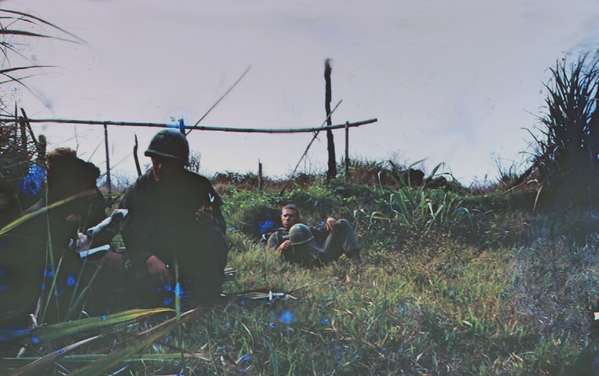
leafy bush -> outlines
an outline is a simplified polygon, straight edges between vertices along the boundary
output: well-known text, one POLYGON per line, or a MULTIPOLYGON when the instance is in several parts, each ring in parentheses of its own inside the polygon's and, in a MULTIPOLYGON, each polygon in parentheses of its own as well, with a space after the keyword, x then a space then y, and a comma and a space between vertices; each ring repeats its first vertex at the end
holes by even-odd
MULTIPOLYGON (((565 58, 557 62, 555 67, 551 69, 552 78, 545 86, 547 91, 546 112, 540 119, 541 125, 540 130, 545 139, 534 137, 533 166, 537 169, 540 178, 550 192, 557 192, 560 200, 573 201, 584 199, 597 194, 599 186, 597 176, 599 148, 599 113, 597 103, 599 96, 599 53, 582 55, 575 63, 571 63, 565 58)), ((547 200, 558 200, 557 196, 552 196, 547 200)))

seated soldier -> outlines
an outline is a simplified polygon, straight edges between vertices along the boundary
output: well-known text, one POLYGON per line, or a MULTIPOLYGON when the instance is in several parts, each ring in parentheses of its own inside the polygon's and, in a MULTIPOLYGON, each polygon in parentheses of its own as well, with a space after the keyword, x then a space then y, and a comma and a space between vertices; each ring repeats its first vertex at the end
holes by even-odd
POLYGON ((338 221, 334 218, 328 217, 323 227, 309 227, 301 223, 299 210, 294 204, 287 204, 282 209, 281 219, 283 227, 271 235, 268 240, 267 247, 278 252, 285 260, 307 266, 323 264, 336 260, 344 254, 357 264, 361 264, 360 249, 350 223, 346 220, 342 219, 338 221))
MULTIPOLYGON (((60 148, 48 153, 47 192, 44 198, 25 211, 23 215, 33 214, 49 206, 53 207, 30 218, 3 236, 2 262, 7 286, 0 295, 5 303, 0 311, 0 315, 14 313, 22 317, 34 311, 39 296, 50 293, 56 296, 45 308, 46 313, 44 322, 66 319, 68 310, 77 299, 93 274, 96 267, 91 263, 82 260, 74 250, 73 245, 79 237, 77 232, 83 232, 106 217, 103 196, 95 184, 101 172, 94 164, 78 158, 72 149, 60 148)), ((92 313, 90 305, 78 307, 92 313)), ((110 276, 109 281, 116 280, 110 276)))
POLYGON ((124 194, 120 208, 129 210, 120 229, 130 261, 129 274, 136 290, 134 298, 145 306, 173 305, 178 294, 184 306, 208 305, 217 300, 222 290, 228 248, 225 238, 226 225, 221 210, 223 201, 208 179, 185 168, 189 157, 189 144, 184 135, 176 130, 162 130, 155 135, 144 154, 152 159, 152 169, 140 177, 124 194))

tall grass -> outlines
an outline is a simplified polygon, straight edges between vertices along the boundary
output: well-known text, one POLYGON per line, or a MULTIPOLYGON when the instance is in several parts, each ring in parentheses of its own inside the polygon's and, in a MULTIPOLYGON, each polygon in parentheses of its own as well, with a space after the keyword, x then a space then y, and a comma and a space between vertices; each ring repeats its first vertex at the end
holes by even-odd
MULTIPOLYGON (((54 340, 42 336, 44 326, 38 329, 39 343, 29 345, 47 356, 63 349, 70 351, 59 359, 35 357, 31 352, 22 360, 7 355, 4 360, 8 371, 32 366, 35 359, 48 375, 66 370, 88 375, 123 371, 129 374, 247 374, 254 375, 323 374, 474 375, 587 374, 592 371, 595 339, 587 306, 596 298, 599 275, 595 270, 598 240, 593 234, 583 238, 569 236, 580 223, 571 218, 593 218, 593 211, 582 211, 567 218, 554 213, 533 213, 519 202, 535 195, 499 194, 478 197, 462 196, 450 191, 401 188, 394 191, 355 185, 340 191, 332 187, 316 186, 279 197, 274 193, 230 189, 224 193, 231 248, 228 266, 237 269, 236 279, 225 283, 226 300, 214 308, 198 311, 176 324, 176 318, 154 330, 155 337, 145 330, 165 322, 166 317, 132 319, 111 328, 87 326, 85 331, 54 340), (352 220, 363 247, 363 265, 357 266, 345 258, 325 267, 307 269, 283 262, 275 253, 263 248, 259 236, 242 230, 289 201, 299 205, 308 224, 318 222, 331 213, 352 220), (408 210, 402 211, 400 199, 408 210)), ((49 325, 46 330, 63 331, 59 326, 49 325)), ((91 318, 89 323, 102 324, 102 318, 91 318)))

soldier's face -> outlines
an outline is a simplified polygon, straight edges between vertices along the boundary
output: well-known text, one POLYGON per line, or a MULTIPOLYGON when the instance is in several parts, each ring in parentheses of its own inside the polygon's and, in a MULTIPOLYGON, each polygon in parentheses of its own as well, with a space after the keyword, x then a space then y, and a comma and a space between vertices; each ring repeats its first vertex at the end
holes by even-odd
POLYGON ((298 223, 299 223, 299 216, 297 212, 295 210, 291 209, 283 209, 281 217, 282 222, 283 226, 286 230, 288 230, 294 225, 298 223))
POLYGON ((173 173, 184 168, 183 163, 174 159, 166 158, 162 158, 152 157, 152 169, 155 181, 162 181, 169 178, 173 173))

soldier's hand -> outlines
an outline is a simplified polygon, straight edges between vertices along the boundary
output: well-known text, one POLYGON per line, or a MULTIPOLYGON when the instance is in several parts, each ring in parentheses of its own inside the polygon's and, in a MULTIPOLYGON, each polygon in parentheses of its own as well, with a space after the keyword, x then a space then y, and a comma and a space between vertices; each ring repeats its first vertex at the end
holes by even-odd
POLYGON ((213 210, 211 206, 202 206, 195 212, 196 220, 202 223, 203 224, 211 224, 213 221, 213 210))
POLYGON ((168 284, 170 280, 170 274, 165 263, 156 256, 152 254, 147 260, 148 271, 151 276, 162 284, 168 284))
POLYGON ((332 231, 335 226, 336 226, 337 222, 337 220, 336 219, 332 217, 328 217, 325 224, 326 228, 328 231, 332 231))
POLYGON ((290 240, 286 240, 282 243, 281 243, 277 249, 277 252, 281 252, 286 249, 292 246, 290 240))

